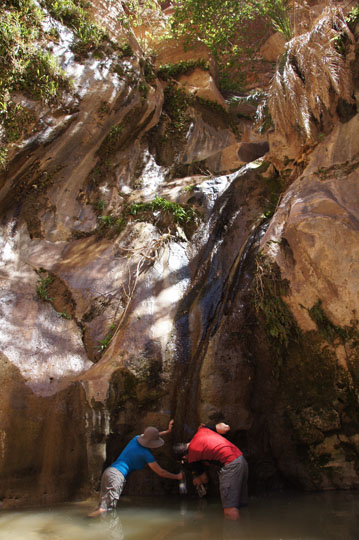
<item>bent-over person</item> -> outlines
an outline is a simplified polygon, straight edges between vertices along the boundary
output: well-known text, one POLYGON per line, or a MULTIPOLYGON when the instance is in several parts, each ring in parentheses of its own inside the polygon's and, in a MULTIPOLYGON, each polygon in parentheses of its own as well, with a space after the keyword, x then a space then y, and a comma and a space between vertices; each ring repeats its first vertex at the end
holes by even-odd
POLYGON ((240 449, 233 444, 219 433, 225 434, 230 429, 227 424, 219 423, 214 429, 204 426, 200 426, 196 433, 189 443, 179 443, 174 446, 174 453, 187 461, 194 475, 193 484, 197 486, 208 482, 208 477, 205 470, 205 464, 211 463, 219 464, 221 468, 218 473, 220 494, 225 518, 235 520, 239 519, 239 509, 248 504, 248 490, 247 486, 248 474, 248 465, 240 449))

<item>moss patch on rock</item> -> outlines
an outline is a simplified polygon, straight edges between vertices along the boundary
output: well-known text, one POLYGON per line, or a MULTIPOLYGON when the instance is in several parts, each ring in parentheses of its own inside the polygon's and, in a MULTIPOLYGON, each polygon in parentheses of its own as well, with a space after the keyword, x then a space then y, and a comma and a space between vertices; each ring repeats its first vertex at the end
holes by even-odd
POLYGON ((339 327, 333 324, 325 312, 321 301, 316 302, 308 312, 317 326, 317 330, 303 333, 299 328, 288 306, 284 301, 289 292, 289 284, 281 279, 279 268, 261 255, 257 259, 257 274, 255 280, 254 302, 260 326, 264 327, 272 352, 271 361, 272 381, 277 387, 277 401, 285 412, 288 429, 300 461, 306 468, 310 477, 317 488, 322 488, 328 485, 336 486, 339 476, 343 473, 346 461, 352 461, 357 454, 356 440, 359 436, 359 402, 358 379, 359 341, 358 323, 354 319, 349 327, 339 327), (338 357, 339 348, 346 359, 339 362, 338 357), (339 458, 339 466, 330 465, 337 463, 339 458), (334 446, 333 440, 339 440, 334 446))

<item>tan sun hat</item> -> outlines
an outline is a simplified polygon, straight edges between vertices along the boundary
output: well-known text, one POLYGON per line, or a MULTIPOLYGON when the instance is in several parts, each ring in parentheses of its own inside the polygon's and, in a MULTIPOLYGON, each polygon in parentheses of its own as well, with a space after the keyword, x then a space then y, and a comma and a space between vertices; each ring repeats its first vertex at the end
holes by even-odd
POLYGON ((157 448, 161 447, 164 443, 165 442, 159 435, 159 431, 157 428, 153 427, 150 426, 145 429, 144 433, 137 438, 138 442, 144 447, 149 448, 157 448))

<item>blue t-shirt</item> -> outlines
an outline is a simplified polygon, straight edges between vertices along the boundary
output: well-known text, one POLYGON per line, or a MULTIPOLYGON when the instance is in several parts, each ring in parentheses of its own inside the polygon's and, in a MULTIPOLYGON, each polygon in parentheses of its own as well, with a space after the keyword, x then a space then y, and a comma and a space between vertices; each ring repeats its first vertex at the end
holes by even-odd
POLYGON ((149 449, 144 447, 138 443, 137 438, 139 436, 135 436, 127 445, 124 449, 119 456, 111 466, 118 469, 126 478, 132 471, 141 469, 149 463, 155 462, 155 459, 149 449))

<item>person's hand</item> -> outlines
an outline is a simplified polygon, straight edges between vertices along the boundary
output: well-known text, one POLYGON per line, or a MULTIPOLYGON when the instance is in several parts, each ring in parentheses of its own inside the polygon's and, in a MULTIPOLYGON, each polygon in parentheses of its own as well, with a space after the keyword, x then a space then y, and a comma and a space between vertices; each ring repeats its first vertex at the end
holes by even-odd
POLYGON ((206 472, 203 472, 202 474, 193 478, 193 485, 196 486, 200 485, 201 484, 207 484, 209 480, 206 472))
POLYGON ((180 481, 184 479, 184 472, 179 472, 177 475, 177 480, 180 481))
POLYGON ((217 433, 221 434, 222 435, 226 434, 230 429, 230 427, 229 425, 222 422, 217 424, 216 425, 216 429, 217 433))
POLYGON ((202 484, 201 478, 197 476, 198 477, 194 477, 193 480, 193 484, 194 486, 198 486, 202 484))
POLYGON ((171 419, 169 422, 168 427, 168 431, 171 432, 174 424, 174 419, 171 419))

